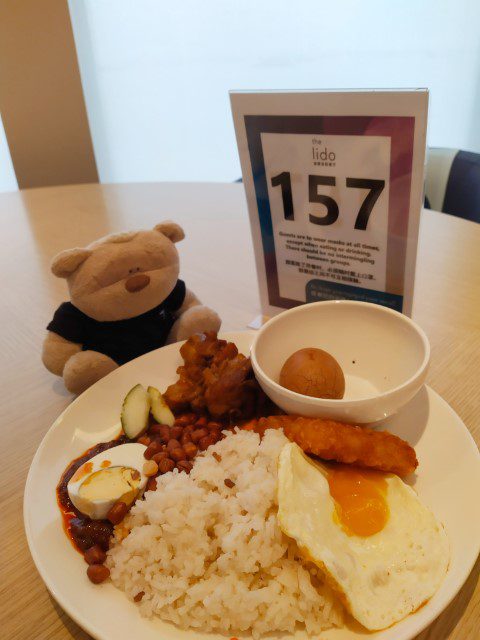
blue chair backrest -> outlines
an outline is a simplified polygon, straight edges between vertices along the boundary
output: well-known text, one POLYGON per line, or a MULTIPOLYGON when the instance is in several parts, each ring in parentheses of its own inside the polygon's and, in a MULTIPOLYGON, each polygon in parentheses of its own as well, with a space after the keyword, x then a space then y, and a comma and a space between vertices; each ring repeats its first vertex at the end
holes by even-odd
POLYGON ((430 208, 480 223, 480 154, 456 149, 430 148, 427 153, 427 159, 425 189, 426 203, 430 208))

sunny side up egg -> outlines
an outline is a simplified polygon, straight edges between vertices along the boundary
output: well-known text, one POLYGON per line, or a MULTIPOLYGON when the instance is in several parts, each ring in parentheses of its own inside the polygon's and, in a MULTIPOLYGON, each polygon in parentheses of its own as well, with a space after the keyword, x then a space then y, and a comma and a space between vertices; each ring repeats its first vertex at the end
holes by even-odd
POLYGON ((127 443, 109 449, 96 455, 79 467, 68 483, 67 488, 70 499, 78 510, 92 519, 105 519, 110 509, 116 502, 121 500, 130 506, 136 498, 143 493, 148 479, 143 472, 145 446, 139 443, 127 443))
POLYGON ((284 445, 279 459, 278 498, 279 505, 278 516, 279 524, 283 532, 294 539, 305 556, 323 570, 332 586, 340 593, 347 608, 356 619, 369 630, 379 630, 388 627, 416 610, 436 592, 446 573, 449 561, 449 544, 443 527, 420 501, 416 493, 397 476, 332 465, 322 465, 306 457, 298 445, 291 443, 284 445))

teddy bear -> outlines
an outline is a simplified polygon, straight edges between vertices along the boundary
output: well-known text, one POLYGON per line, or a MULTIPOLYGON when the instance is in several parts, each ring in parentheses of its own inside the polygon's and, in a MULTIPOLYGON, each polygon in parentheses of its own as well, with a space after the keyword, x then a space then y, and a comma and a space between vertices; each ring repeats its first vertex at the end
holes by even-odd
POLYGON ((125 362, 170 343, 186 339, 197 332, 218 331, 221 323, 219 315, 201 303, 179 278, 179 257, 175 244, 184 238, 184 232, 178 224, 166 220, 150 230, 140 230, 106 236, 83 248, 66 249, 53 258, 51 269, 55 276, 66 279, 70 295, 70 302, 61 303, 48 327, 43 344, 42 360, 47 369, 54 374, 63 378, 66 389, 77 395, 125 362))

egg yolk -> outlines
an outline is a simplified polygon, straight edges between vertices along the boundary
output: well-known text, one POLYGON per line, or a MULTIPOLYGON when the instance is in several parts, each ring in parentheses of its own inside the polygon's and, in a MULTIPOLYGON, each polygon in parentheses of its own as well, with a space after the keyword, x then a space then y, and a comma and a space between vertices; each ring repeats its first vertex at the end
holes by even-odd
POLYGON ((335 502, 334 518, 340 523, 345 532, 349 535, 355 535, 363 537, 370 536, 382 530, 388 521, 389 515, 389 508, 386 500, 387 484, 384 473, 378 471, 362 469, 345 465, 338 465, 329 469, 328 478, 330 493, 335 502))
POLYGON ((126 467, 111 467, 104 468, 90 475, 82 484, 79 489, 79 495, 83 498, 91 500, 99 500, 108 499, 114 496, 118 496, 118 500, 125 502, 128 506, 134 500, 138 491, 140 476, 139 472, 134 469, 126 467))

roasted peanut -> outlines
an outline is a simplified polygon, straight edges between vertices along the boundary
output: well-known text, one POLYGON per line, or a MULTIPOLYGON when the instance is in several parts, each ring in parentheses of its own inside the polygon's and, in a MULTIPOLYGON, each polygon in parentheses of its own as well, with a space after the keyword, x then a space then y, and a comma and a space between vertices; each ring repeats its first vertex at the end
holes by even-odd
POLYGON ((158 466, 157 462, 152 459, 150 459, 145 462, 143 466, 143 474, 148 477, 157 475, 158 470, 158 466))
POLYGON ((179 447, 170 451, 170 458, 176 462, 177 462, 186 458, 186 454, 183 448, 179 447))
POLYGON ((170 438, 172 439, 176 439, 178 440, 181 436, 183 432, 183 427, 179 426, 175 426, 170 429, 170 438))
POLYGON ((84 558, 86 562, 90 565, 95 564, 103 564, 106 558, 106 554, 104 550, 98 545, 94 545, 86 550, 84 554, 84 558))
POLYGON ((197 429, 206 427, 208 422, 206 417, 205 416, 201 416, 195 423, 195 426, 197 429))
POLYGON ((144 445, 148 447, 150 445, 151 441, 151 440, 148 436, 144 435, 145 436, 142 436, 137 439, 137 443, 143 444, 144 445))
POLYGON ((150 477, 146 485, 146 491, 155 491, 157 488, 157 483, 155 478, 154 477, 150 477))
POLYGON ((192 441, 195 443, 199 442, 203 437, 208 436, 208 430, 204 428, 200 428, 202 429, 196 429, 192 432, 191 437, 192 441))
POLYGON ((160 459, 159 466, 158 464, 160 473, 166 473, 173 470, 175 467, 175 462, 170 458, 165 458, 161 460, 160 459))
POLYGON ((216 439, 211 436, 212 435, 208 435, 201 438, 198 443, 198 448, 202 451, 206 450, 209 446, 216 443, 216 439))
POLYGON ((179 448, 181 445, 179 441, 175 439, 170 439, 168 443, 167 444, 167 451, 169 452, 174 449, 179 448))
POLYGON ((88 567, 87 572, 88 577, 93 584, 99 584, 106 580, 110 575, 110 570, 105 565, 101 564, 93 564, 88 567))
POLYGON ((180 472, 184 471, 183 472, 189 473, 193 467, 192 463, 187 460, 182 460, 178 462, 177 463, 176 467, 180 472))
POLYGON ((170 432, 170 427, 167 425, 154 425, 155 429, 152 427, 149 431, 157 437, 161 443, 166 444, 171 437, 170 432))
POLYGON ((166 451, 161 451, 153 456, 152 460, 156 462, 157 464, 158 465, 160 461, 161 460, 169 457, 169 453, 166 451))
POLYGON ((183 449, 185 453, 185 457, 190 460, 194 458, 198 451, 198 449, 196 445, 192 442, 188 442, 183 445, 183 449))
POLYGON ((124 518, 128 511, 128 507, 126 503, 122 501, 118 501, 111 507, 107 514, 107 518, 112 524, 116 525, 120 523, 124 518))
POLYGON ((148 460, 150 460, 154 455, 158 453, 162 450, 162 446, 159 442, 155 441, 152 441, 148 446, 144 453, 144 458, 148 460))
POLYGON ((140 591, 133 597, 134 602, 140 602, 145 594, 144 591, 140 591))
POLYGON ((190 443, 192 442, 190 433, 183 433, 180 439, 180 442, 183 447, 186 443, 190 443))

